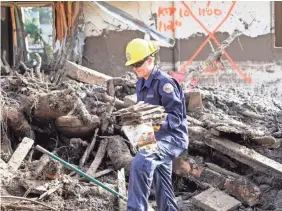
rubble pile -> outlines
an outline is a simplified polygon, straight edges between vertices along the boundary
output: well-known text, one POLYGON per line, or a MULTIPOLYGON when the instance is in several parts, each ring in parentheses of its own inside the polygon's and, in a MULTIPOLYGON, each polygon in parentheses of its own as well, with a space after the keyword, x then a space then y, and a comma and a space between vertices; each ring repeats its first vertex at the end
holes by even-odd
POLYGON ((221 87, 214 88, 202 88, 201 91, 203 103, 203 107, 188 112, 190 147, 189 151, 183 154, 181 158, 176 159, 174 167, 174 172, 178 175, 185 177, 194 183, 203 190, 213 187, 217 188, 227 193, 242 202, 240 210, 281 210, 282 174, 282 146, 281 148, 282 136, 281 130, 282 122, 282 104, 278 100, 256 95, 243 90, 235 89, 225 89, 221 87))
MULTIPOLYGON (((51 82, 53 76, 40 72, 36 74, 31 70, 23 73, 18 70, 13 70, 10 74, 1 77, 2 112, 1 119, 1 191, 2 199, 1 210, 23 209, 36 206, 36 211, 41 209, 39 202, 44 202, 41 210, 52 209, 47 206, 57 210, 116 210, 117 201, 114 195, 100 187, 85 180, 76 175, 60 163, 37 151, 33 147, 38 144, 57 155, 61 158, 86 172, 93 177, 98 178, 105 184, 115 189, 117 187, 113 163, 120 169, 119 165, 123 167, 126 160, 116 159, 120 157, 119 153, 127 153, 132 157, 124 138, 116 134, 115 121, 111 113, 121 107, 126 107, 122 99, 112 97, 107 94, 107 86, 96 84, 92 85, 74 80, 64 76, 61 81, 51 82), (113 147, 106 147, 112 144, 113 147), (111 158, 114 162, 110 163, 111 158), (29 201, 24 199, 33 199, 29 201), (115 163, 118 161, 123 163, 115 163)), ((114 94, 118 93, 128 85, 124 84, 114 89, 114 94)), ((126 75, 122 80, 126 81, 126 75)))
MULTIPOLYGON (((136 77, 130 73, 124 76, 113 78, 99 74, 94 71, 87 70, 87 82, 85 77, 77 74, 68 75, 71 68, 67 68, 66 75, 59 80, 52 81, 53 76, 40 72, 27 71, 23 73, 13 69, 8 75, 1 77, 2 112, 1 119, 1 202, 1 210, 121 210, 124 205, 115 195, 79 176, 59 162, 34 149, 34 145, 39 145, 112 188, 120 192, 125 192, 131 162, 136 152, 121 129, 120 119, 122 115, 122 121, 134 120, 134 124, 142 121, 144 116, 155 116, 158 120, 163 114, 163 110, 156 106, 154 115, 148 115, 146 104, 137 104, 134 97, 136 77)), ((275 99, 268 98, 233 89, 199 87, 203 103, 203 107, 188 111, 189 133, 190 142, 188 151, 175 160, 173 166, 173 177, 177 199, 182 210, 202 210, 205 204, 199 194, 212 193, 232 201, 233 210, 282 210, 282 184, 282 103, 275 99)), ((73 64, 72 73, 86 70, 73 64)), ((187 91, 185 95, 188 105, 191 96, 187 91)), ((154 201, 153 190, 149 201, 154 201)))

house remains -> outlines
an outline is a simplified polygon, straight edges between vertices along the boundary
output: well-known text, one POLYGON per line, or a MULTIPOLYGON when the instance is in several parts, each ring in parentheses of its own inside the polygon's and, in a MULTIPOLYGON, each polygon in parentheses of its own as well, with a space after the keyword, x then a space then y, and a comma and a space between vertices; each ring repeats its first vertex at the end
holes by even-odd
MULTIPOLYGON (((161 46, 159 57, 161 69, 180 81, 185 93, 189 131, 189 149, 173 162, 173 182, 176 196, 181 210, 262 211, 267 210, 282 211, 282 19, 282 2, 203 2, 146 1, 112 2, 77 1, 61 2, 11 2, 1 2, 1 158, 0 162, 1 194, 1 210, 126 210, 127 189, 131 163, 137 149, 132 143, 132 134, 124 130, 124 125, 138 125, 163 118, 163 108, 136 102, 135 85, 137 78, 133 71, 124 66, 126 44, 132 39, 138 37, 150 40, 161 46)), ((153 189, 149 198, 152 209, 156 208, 153 189)))

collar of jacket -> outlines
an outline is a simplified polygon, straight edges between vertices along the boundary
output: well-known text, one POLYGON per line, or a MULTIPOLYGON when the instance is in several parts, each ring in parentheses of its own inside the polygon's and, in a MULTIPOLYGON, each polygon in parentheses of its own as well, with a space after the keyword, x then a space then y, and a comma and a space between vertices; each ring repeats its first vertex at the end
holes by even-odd
POLYGON ((144 78, 139 79, 137 83, 137 87, 136 87, 138 91, 142 90, 145 87, 150 88, 151 85, 153 80, 157 74, 159 70, 155 67, 154 67, 148 79, 149 80, 145 80, 144 78))

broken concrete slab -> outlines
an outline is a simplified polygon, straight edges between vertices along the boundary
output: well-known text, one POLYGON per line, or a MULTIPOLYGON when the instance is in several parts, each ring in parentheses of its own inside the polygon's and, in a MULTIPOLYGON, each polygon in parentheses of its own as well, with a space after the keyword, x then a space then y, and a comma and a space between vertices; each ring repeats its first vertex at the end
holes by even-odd
POLYGON ((106 86, 107 84, 107 80, 112 79, 112 77, 102 73, 96 71, 91 69, 74 63, 69 61, 67 61, 66 64, 66 72, 68 76, 72 78, 81 82, 87 83, 95 85, 102 85, 106 86))
POLYGON ((31 138, 24 137, 22 141, 19 145, 16 150, 13 154, 8 163, 8 167, 12 170, 16 171, 20 166, 22 162, 26 156, 33 145, 34 144, 34 140, 30 139, 31 138))
POLYGON ((206 211, 230 211, 234 210, 241 205, 241 202, 221 191, 214 188, 210 188, 197 195, 192 198, 192 203, 199 208, 200 208, 206 211))

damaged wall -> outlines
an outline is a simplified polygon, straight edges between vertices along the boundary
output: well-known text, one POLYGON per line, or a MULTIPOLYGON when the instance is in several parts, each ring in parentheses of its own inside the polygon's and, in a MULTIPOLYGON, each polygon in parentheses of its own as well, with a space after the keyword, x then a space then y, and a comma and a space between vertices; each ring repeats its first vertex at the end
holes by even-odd
MULTIPOLYGON (((227 49, 228 54, 238 67, 236 71, 226 57, 223 57, 226 69, 220 68, 218 71, 208 72, 203 76, 202 85, 222 85, 241 86, 249 89, 253 91, 261 91, 263 88, 267 94, 273 94, 282 84, 281 64, 282 52, 282 48, 274 48, 274 29, 273 2, 234 2, 234 6, 231 2, 184 2, 168 2, 110 2, 110 3, 151 26, 166 35, 176 39, 176 44, 174 48, 162 48, 160 52, 163 68, 165 70, 178 70, 185 62, 189 60, 189 64, 186 69, 191 68, 199 62, 205 59, 212 50, 208 42, 201 49, 200 47, 208 37, 208 33, 204 28, 205 26, 207 30, 215 32, 214 37, 220 42, 227 38, 234 30, 240 30, 244 31, 242 35, 231 44, 227 49), (252 79, 253 83, 247 83, 244 77, 240 75, 239 71, 246 73, 248 77, 252 79), (198 51, 198 55, 193 58, 193 55, 198 51), (252 23, 249 28, 245 25, 252 23), (193 15, 189 12, 189 8, 192 11, 193 15), (216 27, 222 22, 219 28, 216 27)), ((124 66, 125 58, 124 51, 127 43, 133 38, 139 37, 144 38, 144 33, 137 31, 129 26, 122 23, 104 12, 91 2, 84 2, 83 11, 86 25, 85 30, 86 36, 83 63, 86 66, 109 75, 116 76, 123 74, 128 69, 124 66)), ((216 43, 211 39, 212 47, 217 48, 216 43)), ((282 98, 282 92, 277 95, 282 98)))

